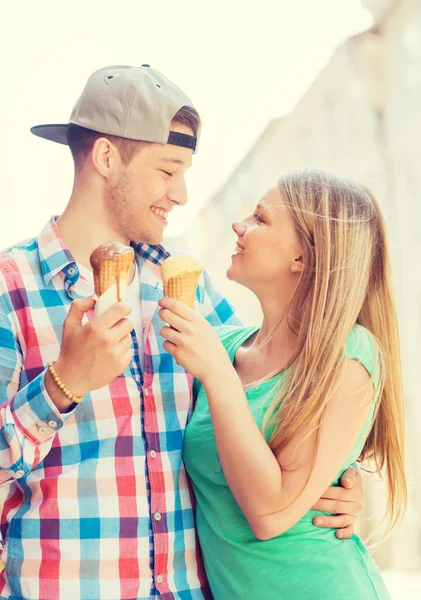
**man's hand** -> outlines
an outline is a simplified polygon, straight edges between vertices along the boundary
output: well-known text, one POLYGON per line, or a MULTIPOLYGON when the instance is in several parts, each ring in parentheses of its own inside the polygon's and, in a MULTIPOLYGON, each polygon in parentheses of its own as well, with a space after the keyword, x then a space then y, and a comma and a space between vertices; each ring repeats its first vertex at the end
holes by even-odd
MULTIPOLYGON (((91 391, 102 387, 124 372, 133 355, 131 332, 133 325, 131 321, 126 318, 131 312, 131 308, 121 302, 115 304, 100 316, 94 318, 88 323, 82 324, 83 315, 93 307, 95 302, 95 297, 74 300, 64 322, 62 342, 59 356, 55 366, 57 373, 62 381, 71 392, 77 396, 83 396, 91 391)), ((70 402, 54 383, 50 377, 46 377, 46 386, 52 400, 61 412, 68 410, 70 402)))
POLYGON ((350 466, 342 475, 340 482, 341 486, 337 487, 329 487, 323 495, 312 508, 314 510, 332 513, 332 516, 324 515, 316 516, 313 520, 313 524, 319 527, 337 529, 336 533, 336 537, 340 539, 348 539, 354 534, 354 525, 362 510, 362 502, 364 494, 361 474, 350 466))

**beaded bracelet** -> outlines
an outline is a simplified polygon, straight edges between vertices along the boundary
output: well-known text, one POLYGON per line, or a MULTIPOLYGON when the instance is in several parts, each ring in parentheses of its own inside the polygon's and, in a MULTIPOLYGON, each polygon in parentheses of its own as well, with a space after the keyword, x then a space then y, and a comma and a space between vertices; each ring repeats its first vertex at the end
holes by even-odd
POLYGON ((77 404, 81 402, 83 397, 74 395, 65 385, 61 380, 56 371, 54 367, 55 361, 47 363, 48 369, 54 381, 58 387, 67 398, 71 401, 77 404))

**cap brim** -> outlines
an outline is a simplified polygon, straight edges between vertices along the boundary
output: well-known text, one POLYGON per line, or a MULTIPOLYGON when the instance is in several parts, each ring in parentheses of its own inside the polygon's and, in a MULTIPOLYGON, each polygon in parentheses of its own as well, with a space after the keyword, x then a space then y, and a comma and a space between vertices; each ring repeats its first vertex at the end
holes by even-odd
POLYGON ((30 129, 31 133, 39 137, 62 144, 68 145, 67 134, 69 128, 69 124, 47 124, 45 125, 41 125, 35 126, 30 129))

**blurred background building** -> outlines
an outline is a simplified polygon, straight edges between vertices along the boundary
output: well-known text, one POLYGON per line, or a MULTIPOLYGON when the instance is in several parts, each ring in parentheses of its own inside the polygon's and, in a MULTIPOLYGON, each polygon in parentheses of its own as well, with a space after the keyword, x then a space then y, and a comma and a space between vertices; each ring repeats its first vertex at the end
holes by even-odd
MULTIPOLYGON (((260 319, 260 308, 251 293, 224 277, 237 239, 231 229, 232 222, 252 212, 259 198, 265 190, 274 185, 279 174, 291 168, 310 166, 325 169, 360 181, 369 186, 379 200, 387 220, 391 246, 400 324, 407 413, 408 470, 410 503, 405 522, 389 539, 374 551, 382 570, 421 571, 421 479, 419 463, 421 455, 421 366, 420 362, 421 322, 421 145, 421 0, 367 0, 363 3, 373 13, 374 23, 370 30, 349 38, 337 50, 297 105, 288 115, 272 121, 220 189, 203 207, 193 225, 180 236, 166 241, 168 246, 189 252, 202 260, 220 289, 231 299, 246 323, 253 323, 260 319)), ((359 527, 365 537, 379 526, 378 516, 383 511, 385 486, 369 477, 366 482, 365 514, 359 527)), ((408 597, 397 593, 396 598, 408 597)))

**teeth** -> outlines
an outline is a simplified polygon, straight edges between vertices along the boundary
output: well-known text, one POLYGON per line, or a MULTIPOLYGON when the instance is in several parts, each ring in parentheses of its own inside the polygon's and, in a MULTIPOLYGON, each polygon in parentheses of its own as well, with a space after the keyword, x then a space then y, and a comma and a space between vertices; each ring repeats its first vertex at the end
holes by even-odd
POLYGON ((160 216, 165 219, 167 218, 168 214, 169 213, 159 208, 155 207, 150 207, 152 211, 160 216))
POLYGON ((239 254, 243 254, 243 250, 238 246, 236 246, 235 249, 235 253, 239 254))

